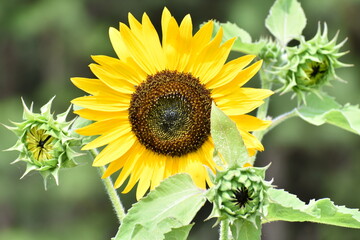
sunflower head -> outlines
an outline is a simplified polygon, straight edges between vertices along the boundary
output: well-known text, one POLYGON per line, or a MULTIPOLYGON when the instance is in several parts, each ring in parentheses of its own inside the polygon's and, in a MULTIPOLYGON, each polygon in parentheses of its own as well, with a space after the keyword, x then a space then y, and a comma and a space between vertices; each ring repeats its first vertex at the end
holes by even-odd
POLYGON ((70 110, 70 108, 64 113, 57 115, 56 120, 51 112, 51 105, 53 98, 41 108, 41 113, 32 113, 32 105, 29 109, 23 101, 24 110, 23 115, 23 122, 17 123, 13 123, 14 127, 5 126, 18 136, 18 140, 14 146, 8 149, 8 151, 15 150, 20 152, 19 156, 13 163, 23 161, 21 162, 26 162, 27 166, 26 170, 22 177, 32 171, 38 171, 43 176, 44 180, 45 188, 49 177, 53 176, 58 185, 58 171, 63 168, 73 167, 77 165, 73 159, 79 155, 71 148, 81 144, 79 140, 69 128, 73 121, 68 122, 65 120, 70 110))
POLYGON ((208 200, 213 203, 213 209, 210 217, 218 217, 218 221, 222 219, 227 219, 232 223, 237 219, 241 218, 249 221, 255 224, 255 218, 262 215, 267 202, 267 190, 270 186, 270 183, 264 180, 266 168, 257 168, 250 166, 246 166, 239 168, 229 169, 223 172, 218 173, 216 178, 215 185, 208 193, 208 200))
POLYGON ((345 44, 346 39, 338 44, 336 43, 338 34, 331 40, 328 40, 327 25, 324 23, 324 29, 322 33, 320 25, 316 34, 311 40, 307 41, 302 37, 298 46, 287 48, 288 54, 288 63, 279 70, 284 74, 282 79, 283 87, 280 89, 283 93, 293 91, 298 95, 299 101, 305 101, 305 94, 308 92, 313 92, 317 93, 321 91, 321 87, 325 85, 329 85, 329 81, 333 79, 342 80, 335 74, 335 69, 343 67, 347 67, 352 65, 341 63, 338 59, 348 52, 339 52, 341 47, 345 44))
POLYGON ((245 56, 225 63, 235 38, 222 44, 223 32, 221 28, 213 38, 212 35, 214 23, 211 21, 205 24, 194 34, 190 15, 185 16, 179 25, 169 11, 165 8, 161 18, 162 40, 158 35, 148 16, 144 12, 141 22, 137 21, 133 15, 129 14, 129 26, 120 23, 120 29, 110 28, 110 39, 118 58, 103 56, 93 56, 95 63, 89 66, 97 78, 91 79, 78 77, 70 79, 77 86, 91 95, 77 98, 71 102, 84 108, 74 112, 84 118, 95 122, 76 131, 85 136, 101 135, 83 147, 84 150, 106 146, 94 160, 94 167, 109 164, 103 177, 107 177, 116 172, 121 170, 114 187, 119 187, 129 178, 123 193, 129 192, 137 182, 137 199, 144 195, 147 190, 156 187, 162 179, 177 173, 188 173, 200 189, 212 184, 207 173, 208 168, 215 173, 217 166, 212 158, 214 147, 210 132, 210 118, 212 101, 236 122, 239 130, 250 153, 254 154, 257 150, 263 150, 261 143, 248 132, 263 128, 270 123, 245 114, 260 106, 272 92, 268 90, 241 87, 260 69, 261 61, 246 67, 256 56, 245 56))

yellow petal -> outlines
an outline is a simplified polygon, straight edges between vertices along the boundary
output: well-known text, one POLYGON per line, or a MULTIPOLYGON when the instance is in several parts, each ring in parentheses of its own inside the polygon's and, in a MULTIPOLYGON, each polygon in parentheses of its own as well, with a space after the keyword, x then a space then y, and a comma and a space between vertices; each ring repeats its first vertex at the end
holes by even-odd
POLYGON ((133 85, 137 85, 141 83, 145 80, 147 75, 140 67, 131 65, 128 63, 123 62, 117 59, 106 56, 100 55, 94 55, 96 56, 92 56, 92 59, 99 64, 104 71, 108 73, 107 75, 124 80, 129 82, 133 85))
POLYGON ((140 177, 137 188, 136 195, 137 200, 139 200, 146 192, 149 188, 150 186, 151 180, 154 170, 154 164, 149 164, 145 163, 147 164, 142 165, 141 177, 140 177))
POLYGON ((218 167, 214 161, 213 160, 214 144, 211 137, 209 137, 209 139, 205 142, 201 148, 201 150, 199 153, 201 158, 200 159, 202 164, 207 166, 214 172, 216 172, 216 170, 218 167))
POLYGON ((251 149, 255 149, 263 152, 264 148, 260 141, 254 136, 248 132, 241 129, 239 129, 239 131, 246 147, 251 149))
POLYGON ((248 151, 249 156, 254 156, 256 154, 257 150, 254 148, 249 148, 247 149, 248 151))
POLYGON ((131 56, 135 61, 148 75, 152 75, 157 73, 158 70, 158 66, 154 65, 153 60, 152 62, 152 57, 148 52, 147 48, 146 43, 145 44, 146 39, 140 39, 132 33, 130 29, 125 25, 121 23, 120 24, 120 29, 121 27, 120 33, 121 37, 125 44, 131 56))
POLYGON ((152 64, 153 64, 157 72, 161 71, 165 69, 165 59, 163 51, 158 34, 146 13, 144 13, 143 16, 142 21, 143 27, 142 32, 143 30, 143 36, 142 41, 147 43, 146 44, 146 49, 148 53, 146 53, 150 56, 152 64))
POLYGON ((127 119, 106 119, 108 120, 99 121, 86 126, 82 128, 76 130, 77 133, 86 136, 99 135, 109 131, 116 128, 120 125, 125 124, 127 119))
MULTIPOLYGON (((164 52, 166 59, 166 68, 170 70, 177 70, 182 55, 186 55, 186 51, 189 51, 189 49, 181 49, 179 45, 180 45, 180 40, 181 42, 179 28, 175 19, 171 17, 167 25, 168 27, 167 32, 166 30, 167 35, 164 40, 163 45, 164 52)), ((180 68, 179 71, 181 71, 180 68)))
POLYGON ((120 138, 131 131, 131 127, 129 123, 125 122, 122 122, 121 125, 111 129, 84 146, 82 149, 83 150, 87 150, 100 147, 105 145, 116 140, 116 139, 120 138))
POLYGON ((172 157, 166 157, 166 164, 164 172, 164 179, 165 179, 173 174, 173 172, 174 158, 172 157))
POLYGON ((115 182, 114 187, 117 188, 121 186, 128 177, 130 174, 134 169, 134 167, 137 162, 137 161, 141 161, 141 159, 146 149, 140 143, 136 142, 135 143, 130 151, 132 152, 132 155, 130 156, 129 157, 121 171, 116 181, 115 182))
POLYGON ((134 156, 137 155, 139 150, 138 149, 139 143, 135 142, 133 146, 124 154, 119 158, 110 163, 102 177, 103 178, 109 177, 110 175, 124 167, 126 162, 131 161, 129 162, 133 162, 135 158, 134 156))
POLYGON ((239 115, 237 116, 230 116, 230 117, 237 125, 239 129, 242 129, 246 131, 252 131, 261 130, 267 128, 271 123, 271 121, 262 120, 256 117, 249 115, 239 115))
POLYGON ((87 78, 73 77, 75 78, 71 78, 72 83, 80 89, 81 89, 86 92, 93 95, 116 95, 119 93, 110 88, 98 79, 91 79, 87 78))
POLYGON ((214 59, 210 58, 208 59, 205 57, 215 55, 216 49, 217 51, 219 47, 222 40, 223 35, 223 31, 221 27, 215 37, 204 45, 199 47, 194 54, 190 60, 188 68, 185 69, 185 71, 190 72, 196 77, 199 77, 201 82, 204 77, 202 74, 205 74, 201 71, 204 69, 207 70, 209 66, 213 63, 214 59))
POLYGON ((232 39, 226 42, 220 47, 219 46, 222 40, 223 31, 222 31, 221 27, 214 39, 207 44, 201 51, 200 49, 196 57, 191 58, 187 69, 184 70, 191 72, 194 76, 199 78, 201 83, 205 84, 217 75, 222 68, 226 60, 231 49, 231 47, 235 39, 232 39))
POLYGON ((131 150, 130 148, 130 150, 118 159, 110 163, 102 177, 102 178, 106 178, 108 177, 117 171, 121 169, 124 165, 130 154, 131 150))
POLYGON ((126 59, 130 58, 130 55, 127 49, 125 44, 122 39, 119 31, 116 29, 112 27, 110 27, 109 30, 109 35, 111 43, 115 51, 119 58, 125 61, 126 61, 126 59))
POLYGON ((193 28, 191 17, 188 13, 183 19, 180 25, 180 27, 179 29, 180 35, 184 42, 188 42, 190 43, 192 39, 192 26, 193 28))
POLYGON ((209 42, 210 42, 213 31, 213 25, 214 25, 213 21, 210 21, 208 22, 202 26, 194 36, 192 42, 192 48, 194 52, 197 52, 204 48, 209 42))
POLYGON ((128 17, 129 25, 131 30, 138 38, 141 37, 142 37, 142 28, 143 28, 140 22, 130 13, 129 12, 128 17))
POLYGON ((225 95, 220 95, 220 93, 219 92, 216 96, 212 96, 214 100, 218 103, 223 102, 233 101, 254 100, 262 100, 268 97, 274 93, 273 91, 267 89, 247 88, 241 88, 235 87, 231 91, 227 91, 226 90, 225 95))
POLYGON ((207 175, 205 167, 198 161, 194 159, 194 160, 190 162, 185 170, 192 178, 195 184, 200 188, 204 189, 206 188, 205 175, 207 175))
POLYGON ((110 69, 106 69, 106 66, 102 66, 95 64, 89 64, 90 68, 95 75, 103 82, 109 87, 121 93, 130 94, 131 94, 135 91, 135 87, 132 83, 127 80, 113 74, 108 70, 110 69))
POLYGON ((148 157, 153 159, 153 162, 155 162, 153 174, 151 180, 151 184, 150 188, 151 190, 158 186, 160 183, 160 181, 164 179, 164 174, 166 163, 166 158, 162 156, 153 154, 152 154, 148 157))
POLYGON ((179 56, 175 70, 179 71, 180 72, 184 71, 184 70, 189 63, 189 59, 191 58, 192 36, 192 23, 190 15, 189 14, 184 17, 184 18, 180 25, 178 33, 178 40, 177 51, 179 56))
POLYGON ((171 18, 171 14, 167 8, 165 7, 163 10, 161 21, 162 31, 162 43, 164 44, 166 41, 167 36, 170 35, 167 31, 169 30, 168 25, 171 18))
POLYGON ((127 132, 129 133, 123 135, 116 140, 112 142, 101 151, 94 160, 93 165, 94 166, 102 166, 115 160, 119 158, 129 150, 133 145, 136 140, 136 136, 131 132, 127 132))
POLYGON ((216 102, 217 106, 227 115, 240 115, 248 113, 255 109, 264 103, 264 101, 260 100, 246 100, 248 99, 237 101, 229 101, 226 99, 223 101, 216 102))
POLYGON ((246 55, 241 57, 240 57, 225 64, 221 70, 218 75, 216 75, 213 79, 209 81, 206 85, 207 88, 212 89, 222 86, 232 81, 244 67, 248 65, 256 56, 254 55, 246 55))
POLYGON ((262 59, 243 70, 230 82, 218 88, 213 89, 212 94, 212 96, 216 98, 230 93, 234 89, 240 87, 252 78, 259 70, 262 64, 262 59))
MULTIPOLYGON (((142 176, 143 170, 144 170, 143 163, 141 159, 139 159, 135 164, 132 171, 128 182, 125 188, 125 189, 121 192, 125 194, 127 193, 132 189, 142 176)), ((138 193, 135 195, 138 197, 138 193)), ((138 198, 136 199, 138 200, 138 198)))
POLYGON ((74 113, 79 115, 81 117, 87 119, 96 121, 100 121, 109 119, 113 119, 120 118, 120 119, 125 118, 123 119, 128 118, 128 111, 110 112, 100 111, 84 108, 79 110, 74 111, 74 113))
POLYGON ((114 99, 110 97, 89 96, 84 96, 86 97, 80 97, 72 100, 71 103, 86 108, 93 109, 91 110, 105 111, 114 112, 126 110, 129 108, 129 102, 128 100, 128 104, 125 99, 114 99))

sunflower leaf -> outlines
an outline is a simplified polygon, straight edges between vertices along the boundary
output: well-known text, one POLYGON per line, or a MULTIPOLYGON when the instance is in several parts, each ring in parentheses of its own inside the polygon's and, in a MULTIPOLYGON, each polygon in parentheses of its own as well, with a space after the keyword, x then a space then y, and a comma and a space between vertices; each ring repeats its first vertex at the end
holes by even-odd
POLYGON ((214 32, 216 33, 219 31, 220 27, 223 29, 223 42, 224 42, 232 38, 236 37, 245 43, 251 43, 252 41, 250 34, 238 26, 237 24, 229 22, 225 23, 214 22, 214 32))
POLYGON ((307 204, 298 199, 296 195, 291 194, 283 190, 275 189, 268 189, 269 199, 269 204, 267 208, 267 214, 263 219, 263 223, 277 221, 303 222, 305 221, 319 223, 352 228, 360 228, 360 211, 357 209, 351 209, 344 206, 337 206, 329 199, 312 200, 307 204))
POLYGON ((236 220, 230 227, 231 232, 234 239, 249 240, 260 240, 261 238, 261 223, 260 216, 258 216, 255 221, 256 221, 256 225, 248 220, 242 219, 241 218, 236 220))
POLYGON ((230 167, 235 165, 242 166, 247 163, 249 158, 248 153, 241 136, 236 126, 237 125, 213 103, 212 105, 211 118, 211 135, 215 144, 216 148, 227 163, 230 167))
POLYGON ((189 224, 178 228, 174 228, 169 232, 165 234, 165 240, 186 240, 192 227, 195 224, 189 224))
POLYGON ((242 42, 241 39, 237 39, 234 44, 232 48, 232 51, 241 52, 247 54, 249 54, 258 55, 263 47, 265 46, 267 42, 264 40, 263 39, 253 43, 250 43, 242 42))
POLYGON ((134 205, 129 211, 124 219, 114 240, 139 239, 147 239, 150 235, 156 239, 163 239, 167 236, 172 236, 171 231, 185 231, 182 227, 187 226, 206 201, 205 195, 205 191, 196 187, 192 181, 191 177, 187 174, 178 174, 166 179, 156 188, 134 205))
POLYGON ((338 103, 331 97, 327 95, 323 94, 321 98, 314 94, 306 96, 306 106, 302 106, 296 109, 297 115, 304 120, 314 125, 318 126, 327 123, 334 125, 354 133, 360 135, 360 110, 359 106, 347 104, 343 106, 338 103))
POLYGON ((295 0, 276 0, 270 10, 269 14, 266 19, 265 24, 268 29, 279 41, 285 47, 289 41, 300 36, 302 32, 306 25, 306 19, 305 14, 299 2, 295 0))
POLYGON ((217 33, 220 28, 220 26, 223 30, 223 37, 222 41, 224 42, 232 38, 236 37, 236 39, 233 45, 232 50, 233 51, 241 52, 247 54, 252 54, 257 55, 260 51, 265 45, 267 41, 261 40, 257 42, 252 42, 252 40, 250 34, 238 26, 237 24, 229 22, 225 23, 220 23, 215 21, 214 24, 214 33, 217 33))

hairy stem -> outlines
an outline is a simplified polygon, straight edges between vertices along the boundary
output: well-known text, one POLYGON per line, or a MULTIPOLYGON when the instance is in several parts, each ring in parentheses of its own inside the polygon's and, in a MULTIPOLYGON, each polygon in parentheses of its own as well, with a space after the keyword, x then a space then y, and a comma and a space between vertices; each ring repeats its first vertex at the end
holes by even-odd
MULTIPOLYGON (((264 105, 263 103, 258 109, 257 114, 257 118, 264 120, 266 119, 269 105, 269 102, 270 98, 266 98, 264 101, 264 105)), ((260 74, 261 86, 262 89, 267 89, 271 90, 272 86, 272 82, 268 80, 267 75, 264 70, 260 70, 260 74)))
POLYGON ((271 125, 266 129, 265 130, 263 135, 264 135, 278 125, 286 120, 287 120, 293 117, 298 116, 296 112, 296 109, 292 109, 294 110, 285 113, 273 119, 271 125))
MULTIPOLYGON (((116 190, 110 177, 106 177, 108 178, 103 178, 101 179, 104 185, 106 191, 112 204, 112 205, 117 217, 120 224, 123 220, 126 214, 125 215, 125 210, 121 202, 119 195, 118 195, 116 190)), ((98 166, 98 170, 100 177, 105 173, 106 168, 103 166, 99 167, 98 166)), ((91 155, 95 158, 98 154, 97 150, 93 149, 91 150, 90 151, 91 155)))
MULTIPOLYGON (((270 98, 266 98, 264 101, 264 102, 258 109, 256 117, 262 120, 266 120, 269 104, 269 102, 270 98)), ((271 90, 272 86, 272 82, 268 80, 266 72, 264 70, 260 70, 260 74, 261 86, 262 89, 267 89, 271 90)), ((265 130, 261 130, 260 131, 256 131, 252 134, 260 141, 261 141, 265 133, 265 130)), ((255 158, 256 155, 250 158, 250 163, 253 164, 254 164, 255 158)))
POLYGON ((227 220, 222 220, 220 223, 220 238, 218 239, 223 240, 227 240, 231 239, 229 237, 229 221, 227 220))

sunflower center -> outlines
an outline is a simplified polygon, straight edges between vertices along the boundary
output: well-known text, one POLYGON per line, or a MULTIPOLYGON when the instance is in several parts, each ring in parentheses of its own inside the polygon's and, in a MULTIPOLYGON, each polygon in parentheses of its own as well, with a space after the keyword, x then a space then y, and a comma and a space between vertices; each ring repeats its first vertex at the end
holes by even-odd
POLYGON ((211 100, 210 91, 205 88, 198 79, 188 73, 181 73, 174 71, 165 70, 154 75, 148 76, 146 80, 138 86, 132 96, 129 111, 129 118, 132 126, 132 130, 140 142, 148 149, 159 154, 175 157, 184 155, 198 150, 208 138, 210 134, 210 122, 211 100))
POLYGON ((31 130, 27 133, 26 140, 26 144, 28 149, 36 160, 41 162, 42 161, 50 160, 53 157, 51 153, 50 153, 52 149, 52 144, 51 144, 54 138, 50 135, 49 135, 42 129, 37 128, 39 127, 34 127, 30 129, 31 130))
POLYGON ((296 82, 302 86, 317 88, 325 83, 326 81, 329 69, 329 65, 328 61, 324 58, 321 62, 317 62, 309 60, 302 65, 302 68, 306 76, 301 75, 296 78, 296 82))
POLYGON ((248 202, 249 201, 253 200, 249 195, 249 190, 247 189, 248 188, 242 187, 233 192, 233 199, 232 201, 236 204, 234 205, 239 205, 240 208, 245 206, 248 202))
POLYGON ((190 120, 189 118, 190 114, 190 108, 189 103, 178 94, 171 94, 160 97, 153 107, 149 112, 148 118, 149 127, 151 127, 153 132, 157 133, 159 138, 166 141, 167 140, 176 139, 180 135, 185 134, 188 128, 190 120))

